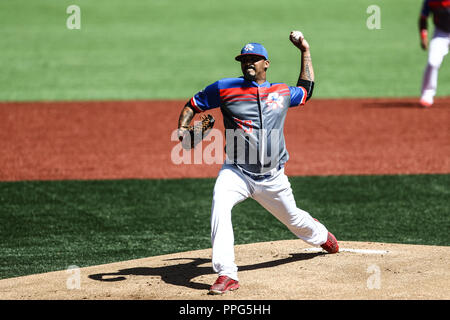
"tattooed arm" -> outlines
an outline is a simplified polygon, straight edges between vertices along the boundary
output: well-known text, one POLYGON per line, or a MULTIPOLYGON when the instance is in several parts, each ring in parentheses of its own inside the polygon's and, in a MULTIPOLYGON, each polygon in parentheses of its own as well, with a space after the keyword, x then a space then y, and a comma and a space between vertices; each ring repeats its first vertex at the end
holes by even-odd
POLYGON ((306 89, 307 93, 307 101, 311 98, 313 92, 314 86, 314 71, 312 63, 309 43, 302 37, 299 41, 294 40, 291 35, 290 39, 293 44, 301 51, 301 69, 297 84, 297 86, 300 86, 306 89))
POLYGON ((192 107, 191 106, 189 101, 188 101, 182 110, 179 117, 178 124, 178 137, 181 142, 183 139, 184 134, 188 129, 189 125, 193 118, 195 113, 192 107))
POLYGON ((311 55, 308 47, 308 49, 304 51, 302 51, 301 64, 301 70, 300 74, 299 79, 310 81, 314 81, 314 72, 312 64, 311 55))

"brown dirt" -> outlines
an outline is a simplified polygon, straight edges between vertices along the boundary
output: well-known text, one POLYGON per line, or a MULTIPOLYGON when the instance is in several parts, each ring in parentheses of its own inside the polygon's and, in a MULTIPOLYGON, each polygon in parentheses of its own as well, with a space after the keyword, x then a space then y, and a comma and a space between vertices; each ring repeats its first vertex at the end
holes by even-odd
MULTIPOLYGON (((389 252, 382 254, 374 254, 343 251, 335 256, 308 251, 304 243, 298 240, 236 246, 242 288, 237 291, 221 297, 207 295, 207 289, 215 279, 210 263, 210 250, 188 252, 90 267, 81 269, 81 288, 68 290, 67 281, 70 275, 65 270, 61 271, 4 280, 0 280, 0 299, 231 299, 283 299, 450 299, 449 247, 426 246, 374 243, 341 242, 341 248, 384 250, 389 252), (378 268, 381 281, 380 288, 368 288, 368 281, 372 275, 367 269, 372 266, 378 268)), ((0 103, 0 181, 85 179, 160 178, 215 177, 221 165, 174 165, 170 159, 170 153, 176 143, 170 140, 171 133, 177 124, 178 114, 185 101, 126 101, 120 102, 86 102, 0 103)), ((287 175, 397 174, 434 173, 450 173, 450 98, 440 98, 431 109, 418 108, 415 98, 403 99, 312 100, 304 109, 293 109, 289 111, 285 129, 287 144, 291 157, 286 168, 287 175)), ((220 112, 215 109, 212 114, 218 118, 217 129, 223 129, 220 112)))
POLYGON ((210 250, 203 250, 174 254, 89 267, 80 269, 80 279, 79 286, 74 286, 70 280, 73 275, 65 270, 43 274, 0 280, 0 299, 39 299, 43 300, 90 299, 122 299, 131 300, 142 299, 175 300, 220 300, 225 299, 248 300, 321 300, 410 299, 450 299, 450 273, 448 267, 450 260, 450 247, 375 243, 341 242, 342 253, 334 254, 327 254, 323 251, 311 252, 310 247, 300 240, 279 241, 236 246, 236 258, 240 269, 239 273, 241 286, 239 290, 220 296, 207 295, 209 286, 215 281, 216 275, 212 273, 210 258, 210 250), (366 253, 345 251, 349 249, 377 250, 377 252, 366 253))
MULTIPOLYGON (((215 177, 221 164, 210 164, 174 165, 171 160, 171 151, 177 142, 170 141, 171 133, 177 124, 180 109, 185 101, 117 101, 110 102, 0 103, 0 139, 1 143, 0 164, 0 181, 36 180, 89 179, 215 177)), ((431 109, 418 108, 415 98, 404 99, 393 99, 311 100, 306 107, 289 110, 285 130, 287 146, 291 156, 286 168, 287 175, 393 174, 436 173, 450 173, 450 129, 449 125, 450 98, 440 98, 431 109)), ((212 114, 217 117, 217 129, 223 129, 220 111, 213 110, 212 114)))

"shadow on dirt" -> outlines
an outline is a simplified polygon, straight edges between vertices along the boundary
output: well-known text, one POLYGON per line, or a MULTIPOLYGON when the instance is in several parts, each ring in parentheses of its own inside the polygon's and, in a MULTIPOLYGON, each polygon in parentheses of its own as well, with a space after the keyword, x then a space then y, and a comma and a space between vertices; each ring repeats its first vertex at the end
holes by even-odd
POLYGON ((368 108, 416 108, 425 109, 417 102, 411 102, 391 101, 382 101, 378 102, 371 102, 363 103, 363 107, 368 108))
MULTIPOLYGON (((90 279, 99 281, 110 282, 123 281, 127 279, 126 276, 159 276, 161 280, 168 284, 202 290, 208 290, 211 284, 193 282, 192 279, 202 275, 214 274, 211 266, 199 266, 206 263, 210 264, 212 260, 201 258, 176 258, 174 259, 168 259, 163 261, 186 260, 193 260, 190 262, 158 267, 140 267, 123 269, 113 273, 102 273, 89 275, 90 279)), ((317 256, 325 254, 323 251, 316 253, 295 253, 286 258, 259 263, 243 266, 239 266, 239 271, 250 271, 259 269, 275 267, 284 264, 311 259, 317 256)))

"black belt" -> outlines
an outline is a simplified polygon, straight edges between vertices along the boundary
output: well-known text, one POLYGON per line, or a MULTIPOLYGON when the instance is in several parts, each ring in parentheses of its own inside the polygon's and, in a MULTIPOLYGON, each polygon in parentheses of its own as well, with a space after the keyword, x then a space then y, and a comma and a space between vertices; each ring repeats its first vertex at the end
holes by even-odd
MULTIPOLYGON (((247 171, 241 170, 243 173, 252 179, 257 181, 262 180, 269 178, 273 176, 273 174, 254 174, 247 171)), ((277 170, 277 171, 283 168, 285 166, 283 165, 278 165, 277 170)))

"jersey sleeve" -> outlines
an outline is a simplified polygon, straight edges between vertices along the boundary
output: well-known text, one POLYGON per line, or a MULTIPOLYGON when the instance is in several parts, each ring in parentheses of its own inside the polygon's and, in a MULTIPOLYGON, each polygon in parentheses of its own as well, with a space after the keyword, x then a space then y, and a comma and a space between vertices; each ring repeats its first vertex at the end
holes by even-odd
POLYGON ((423 3, 421 11, 421 16, 426 18, 428 17, 430 13, 429 0, 424 0, 423 3))
POLYGON ((306 90, 302 87, 297 87, 289 86, 290 94, 291 98, 291 102, 290 107, 298 106, 299 105, 304 105, 306 102, 307 94, 306 90))
POLYGON ((220 105, 219 81, 218 81, 208 86, 203 90, 199 92, 192 97, 190 101, 196 112, 202 112, 219 107, 220 105))

